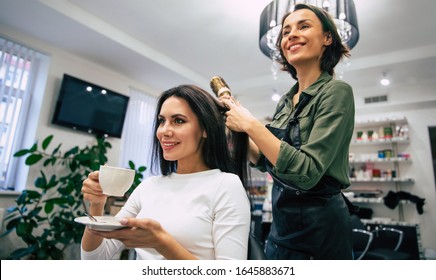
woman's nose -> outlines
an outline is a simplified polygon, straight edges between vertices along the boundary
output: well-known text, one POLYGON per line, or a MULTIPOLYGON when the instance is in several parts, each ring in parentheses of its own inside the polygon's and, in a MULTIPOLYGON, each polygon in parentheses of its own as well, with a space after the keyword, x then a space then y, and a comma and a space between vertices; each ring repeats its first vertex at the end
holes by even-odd
POLYGON ((298 32, 295 28, 291 30, 288 35, 288 40, 292 40, 298 37, 298 32))
POLYGON ((161 135, 165 136, 169 137, 167 136, 172 136, 173 134, 173 132, 171 126, 170 127, 169 123, 165 123, 158 129, 158 133, 159 131, 161 135))

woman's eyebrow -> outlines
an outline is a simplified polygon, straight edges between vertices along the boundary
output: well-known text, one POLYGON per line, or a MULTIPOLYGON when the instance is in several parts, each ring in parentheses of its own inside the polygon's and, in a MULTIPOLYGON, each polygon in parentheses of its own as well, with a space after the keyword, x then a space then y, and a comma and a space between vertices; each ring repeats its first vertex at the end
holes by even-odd
MULTIPOLYGON (((174 114, 170 116, 172 118, 183 117, 187 118, 186 117, 185 115, 180 113, 175 113, 177 114, 174 114)), ((158 117, 165 118, 165 116, 161 114, 159 114, 158 117)))
MULTIPOLYGON (((297 23, 297 25, 301 25, 302 23, 309 22, 312 20, 310 19, 301 19, 303 20, 299 20, 297 23)), ((283 29, 291 28, 290 24, 288 24, 284 26, 283 29)))

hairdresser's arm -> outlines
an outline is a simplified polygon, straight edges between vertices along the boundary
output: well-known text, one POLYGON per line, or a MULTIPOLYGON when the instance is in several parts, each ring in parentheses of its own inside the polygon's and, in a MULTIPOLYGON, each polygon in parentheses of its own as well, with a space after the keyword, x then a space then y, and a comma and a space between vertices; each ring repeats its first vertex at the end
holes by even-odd
POLYGON ((256 164, 258 161, 260 157, 260 151, 258 147, 251 138, 249 138, 248 153, 248 159, 252 164, 256 164))

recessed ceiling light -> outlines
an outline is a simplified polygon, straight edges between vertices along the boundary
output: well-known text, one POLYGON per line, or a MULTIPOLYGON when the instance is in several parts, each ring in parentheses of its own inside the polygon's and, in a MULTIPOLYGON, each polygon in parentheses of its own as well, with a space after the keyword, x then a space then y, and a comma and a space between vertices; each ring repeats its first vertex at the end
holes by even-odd
POLYGON ((386 78, 382 78, 380 81, 380 83, 384 86, 388 86, 390 84, 390 80, 386 78))
POLYGON ((278 102, 280 99, 280 95, 276 93, 272 95, 272 99, 274 102, 278 102))
POLYGON ((380 81, 381 85, 386 86, 388 86, 390 84, 390 80, 387 77, 386 72, 383 72, 382 75, 382 79, 380 81))

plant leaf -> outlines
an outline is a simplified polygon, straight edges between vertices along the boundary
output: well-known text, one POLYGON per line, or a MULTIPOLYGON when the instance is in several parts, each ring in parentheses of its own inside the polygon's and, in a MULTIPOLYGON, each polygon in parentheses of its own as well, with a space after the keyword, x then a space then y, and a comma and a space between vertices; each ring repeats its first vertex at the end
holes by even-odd
POLYGON ((42 207, 36 207, 36 208, 29 212, 28 217, 37 217, 38 213, 41 211, 42 207))
POLYGON ((28 235, 32 232, 33 228, 32 227, 29 223, 21 222, 16 226, 16 232, 18 236, 22 237, 28 235))
POLYGON ((53 156, 58 152, 62 144, 60 144, 53 150, 52 155, 53 156))
POLYGON ((46 150, 46 149, 52 140, 53 139, 53 135, 50 135, 44 139, 42 145, 42 149, 45 150, 46 150))
POLYGON ((54 204, 50 201, 47 201, 44 207, 45 214, 46 213, 48 214, 52 212, 54 208, 54 204))
POLYGON ((35 187, 43 189, 47 189, 47 182, 46 178, 42 177, 38 177, 35 181, 34 183, 35 187))
POLYGON ((30 165, 29 166, 34 164, 41 160, 44 157, 40 154, 33 154, 29 156, 28 156, 25 162, 26 165, 30 165))
POLYGON ((24 190, 21 194, 16 201, 17 201, 17 205, 21 205, 24 204, 25 200, 26 200, 27 194, 28 191, 24 190))
POLYGON ((20 248, 12 252, 9 258, 10 259, 18 260, 24 257, 25 256, 32 254, 35 250, 35 245, 27 248, 20 248))
POLYGON ((9 213, 9 214, 14 212, 18 210, 19 208, 16 206, 12 206, 6 209, 7 213, 9 213))
POLYGON ((65 153, 64 158, 67 158, 71 155, 76 154, 79 150, 78 146, 75 147, 71 149, 65 153))
POLYGON ((47 136, 44 140, 43 142, 42 140, 42 149, 45 151, 46 148, 47 150, 48 144, 49 146, 52 139, 53 139, 53 135, 51 135, 47 136))
POLYGON ((40 170, 41 176, 35 180, 36 191, 24 190, 16 201, 17 205, 10 208, 10 212, 7 216, 6 229, 1 236, 14 233, 28 245, 18 249, 9 255, 8 259, 18 259, 27 257, 46 259, 64 259, 64 249, 71 244, 80 243, 83 233, 84 226, 73 221, 76 216, 84 214, 81 207, 81 187, 89 172, 98 169, 100 165, 107 162, 107 148, 112 146, 104 139, 98 139, 96 144, 82 148, 74 147, 65 153, 60 151, 61 143, 50 153, 41 152, 49 149, 49 145, 53 142, 53 135, 48 135, 39 146, 37 141, 30 149, 26 149, 16 152, 17 156, 25 156, 27 165, 33 165, 40 162, 40 170), (51 165, 57 168, 53 176, 50 169, 50 176, 45 176, 46 168, 51 165), (66 177, 60 174, 67 174, 66 177))
POLYGON ((29 150, 29 152, 33 153, 34 152, 37 150, 37 141, 29 150))
POLYGON ((19 157, 27 154, 31 151, 27 149, 22 149, 24 150, 20 150, 16 152, 13 156, 15 157, 19 157))
POLYGON ((20 215, 19 217, 12 220, 7 223, 6 228, 7 230, 11 230, 15 228, 20 222, 22 218, 20 215))
POLYGON ((48 166, 51 162, 52 160, 53 159, 49 158, 45 160, 43 164, 44 167, 48 166))
POLYGON ((29 199, 33 199, 40 198, 42 196, 39 192, 31 190, 28 190, 27 192, 27 196, 29 199))

